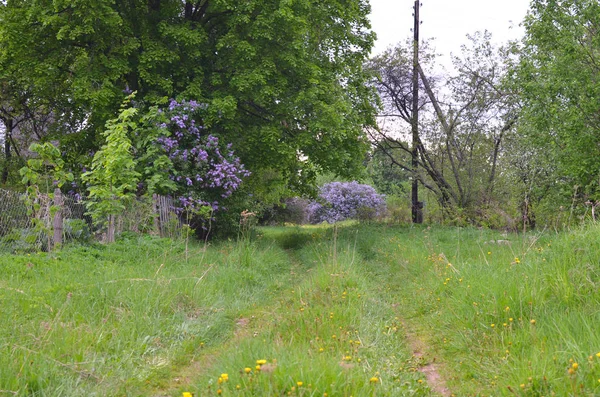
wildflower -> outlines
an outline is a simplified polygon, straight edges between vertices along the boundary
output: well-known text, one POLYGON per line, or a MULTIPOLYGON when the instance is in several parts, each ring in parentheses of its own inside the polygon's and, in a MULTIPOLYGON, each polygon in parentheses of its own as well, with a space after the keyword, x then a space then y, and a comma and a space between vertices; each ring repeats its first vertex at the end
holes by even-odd
POLYGON ((301 381, 299 381, 296 383, 298 387, 301 387, 303 384, 303 382, 301 381))
POLYGON ((259 365, 263 365, 267 363, 267 360, 263 359, 259 359, 261 360, 257 360, 256 363, 257 364, 259 365))
POLYGON ((506 312, 510 311, 510 307, 508 306, 506 306, 505 310, 506 312))
POLYGON ((248 374, 253 370, 251 368, 247 367, 245 369, 244 367, 244 371, 247 375, 248 374))
POLYGON ((534 325, 536 324, 536 320, 535 319, 531 319, 530 322, 533 326, 534 325))
POLYGON ((600 357, 600 353, 599 351, 596 355, 599 359, 600 357))
POLYGON ((221 373, 221 379, 222 377, 223 381, 227 381, 228 379, 228 375, 227 373, 223 373, 222 375, 221 373))
POLYGON ((218 389, 217 392, 218 395, 221 395, 222 393, 222 389, 218 389))
POLYGON ((261 370, 261 366, 260 365, 256 365, 255 369, 256 371, 260 371, 261 370))
POLYGON ((182 397, 193 397, 192 393, 188 392, 183 392, 182 395, 182 397))
POLYGON ((417 382, 421 384, 422 382, 423 384, 423 380, 422 379, 418 379, 418 381, 417 382))
POLYGON ((379 382, 379 379, 376 377, 371 377, 370 379, 370 383, 375 383, 379 382))
POLYGON ((574 362, 572 365, 573 370, 577 370, 578 368, 578 363, 574 362))
POLYGON ((520 259, 517 257, 515 257, 514 262, 515 264, 519 264, 520 263, 520 259))
POLYGON ((491 327, 494 328, 495 326, 494 322, 493 324, 492 322, 491 327))

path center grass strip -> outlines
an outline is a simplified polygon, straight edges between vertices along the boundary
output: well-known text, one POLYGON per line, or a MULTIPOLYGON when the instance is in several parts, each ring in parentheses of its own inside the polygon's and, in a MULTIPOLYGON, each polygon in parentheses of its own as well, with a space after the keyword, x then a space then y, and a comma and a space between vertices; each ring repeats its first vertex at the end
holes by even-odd
POLYGON ((297 231, 270 228, 264 230, 264 239, 277 241, 281 246, 287 246, 290 259, 295 264, 293 277, 280 295, 265 299, 264 305, 245 313, 240 313, 238 335, 228 342, 197 359, 209 363, 193 367, 198 371, 189 383, 179 388, 170 395, 187 392, 202 396, 215 395, 268 396, 425 396, 431 394, 422 374, 416 370, 420 363, 407 349, 400 319, 395 316, 392 302, 385 299, 378 284, 366 270, 354 242, 347 239, 340 240, 333 228, 307 228, 297 231), (290 241, 303 241, 303 244, 291 244, 290 241))

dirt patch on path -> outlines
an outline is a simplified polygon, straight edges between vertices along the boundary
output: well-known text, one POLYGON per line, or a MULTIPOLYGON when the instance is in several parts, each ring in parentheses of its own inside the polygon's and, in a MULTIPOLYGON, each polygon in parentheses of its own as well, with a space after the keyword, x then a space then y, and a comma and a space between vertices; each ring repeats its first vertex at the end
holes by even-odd
MULTIPOLYGON (((438 368, 442 365, 436 362, 435 356, 429 363, 425 361, 425 355, 428 349, 425 343, 413 329, 403 320, 400 321, 405 331, 406 340, 414 356, 418 361, 424 364, 417 366, 417 370, 425 375, 429 386, 434 392, 444 397, 452 397, 453 395, 446 385, 444 378, 439 373, 438 368)), ((397 313, 397 304, 393 306, 397 313)))

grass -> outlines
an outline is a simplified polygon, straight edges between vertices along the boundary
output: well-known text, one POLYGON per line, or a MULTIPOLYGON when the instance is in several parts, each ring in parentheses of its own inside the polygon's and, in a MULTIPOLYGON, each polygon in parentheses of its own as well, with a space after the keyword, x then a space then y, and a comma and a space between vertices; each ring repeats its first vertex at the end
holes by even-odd
POLYGON ((181 396, 186 391, 199 396, 222 395, 256 396, 277 395, 308 396, 433 396, 435 387, 420 370, 433 361, 456 396, 600 396, 600 334, 597 330, 600 317, 600 228, 592 226, 560 235, 544 233, 505 236, 488 230, 347 224, 339 227, 260 228, 254 238, 187 247, 182 243, 148 237, 127 236, 113 245, 70 246, 57 253, 0 257, 0 304, 3 322, 0 326, 0 395, 50 396, 111 395, 181 396))

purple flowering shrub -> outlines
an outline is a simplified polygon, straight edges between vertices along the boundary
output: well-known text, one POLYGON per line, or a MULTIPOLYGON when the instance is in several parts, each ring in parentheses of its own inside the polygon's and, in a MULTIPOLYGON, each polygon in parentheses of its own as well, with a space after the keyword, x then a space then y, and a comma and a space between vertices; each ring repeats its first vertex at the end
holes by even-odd
POLYGON ((163 111, 166 120, 160 127, 164 133, 156 140, 167 155, 172 164, 169 170, 169 177, 176 185, 175 194, 179 201, 180 210, 196 211, 203 207, 211 207, 214 212, 223 209, 221 201, 228 198, 240 187, 243 178, 249 176, 250 172, 246 170, 240 160, 231 149, 231 144, 222 145, 218 137, 208 132, 200 121, 202 112, 206 109, 206 105, 193 101, 181 101, 171 100, 167 109, 163 111))
POLYGON ((377 193, 373 187, 353 181, 354 182, 334 182, 323 185, 320 190, 318 200, 311 203, 308 207, 308 213, 309 221, 314 224, 324 222, 333 223, 347 219, 359 219, 363 220, 374 219, 383 215, 386 211, 386 207, 385 196, 377 193))

